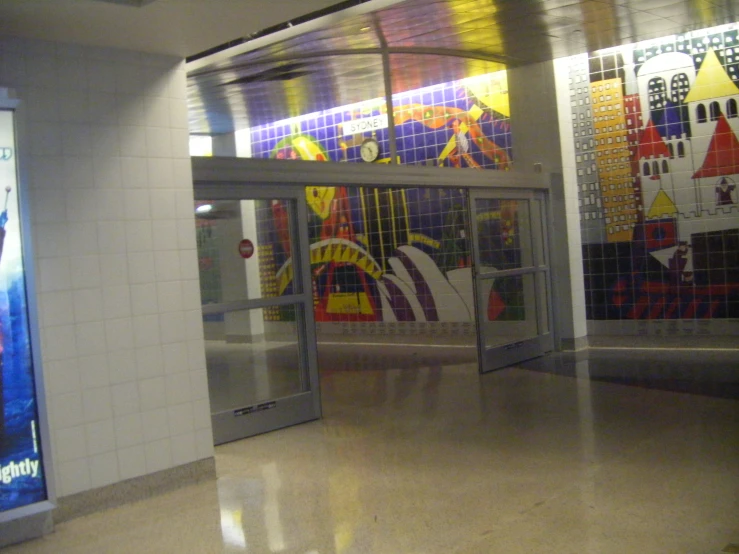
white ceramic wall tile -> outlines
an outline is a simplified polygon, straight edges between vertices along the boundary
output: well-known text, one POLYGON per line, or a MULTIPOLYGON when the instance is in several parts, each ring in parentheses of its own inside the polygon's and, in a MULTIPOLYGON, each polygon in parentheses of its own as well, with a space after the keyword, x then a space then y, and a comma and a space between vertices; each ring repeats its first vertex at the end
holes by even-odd
POLYGON ((122 175, 122 187, 128 188, 148 189, 148 164, 146 159, 141 157, 131 157, 133 154, 128 153, 126 149, 122 147, 121 169, 122 175))
MULTIPOLYGON (((142 67, 142 76, 143 84, 142 89, 148 97, 167 97, 169 92, 169 76, 163 72, 161 64, 151 63, 154 58, 149 58, 145 61, 142 61, 144 67, 142 67)), ((168 119, 165 125, 169 125, 168 119)))
POLYGON ((111 418, 106 420, 102 420, 85 425, 85 432, 87 449, 88 455, 95 455, 115 451, 116 447, 114 422, 111 418))
POLYGON ((191 401, 190 381, 186 373, 175 373, 165 377, 166 402, 168 406, 173 406, 191 401))
POLYGON ((58 122, 60 117, 60 104, 58 96, 48 94, 47 89, 32 86, 27 88, 25 99, 29 116, 29 121, 53 123, 58 122))
POLYGON ((147 161, 149 186, 154 189, 171 189, 174 185, 174 180, 173 163, 171 159, 159 158, 149 158, 147 161))
MULTIPOLYGON (((110 286, 128 286, 128 262, 125 254, 103 254, 99 256, 100 268, 100 274, 101 282, 110 286)), ((98 235, 99 242, 104 241, 99 228, 98 235)), ((125 247, 125 236, 124 238, 124 249, 125 247)))
POLYGON ((34 231, 43 359, 53 441, 57 460, 58 494, 66 495, 213 455, 211 429, 192 430, 202 425, 203 401, 208 402, 203 339, 187 340, 199 326, 186 314, 200 309, 187 126, 186 81, 182 60, 139 53, 61 44, 52 58, 55 43, 11 39, 2 42, 0 69, 3 84, 16 88, 25 103, 19 113, 29 156, 30 209, 34 231), (159 409, 156 421, 150 411, 159 409), (145 435, 144 427, 155 422, 145 435))
POLYGON ((100 420, 109 419, 113 417, 112 406, 112 400, 109 387, 95 388, 97 389, 83 390, 82 395, 85 421, 92 422, 100 420))
MULTIPOLYGON (((32 203, 31 212, 34 223, 67 223, 66 198, 66 193, 62 190, 43 190, 37 190, 32 193, 32 203)), ((52 178, 53 182, 58 182, 58 178, 52 178)), ((54 168, 58 173, 59 169, 58 165, 54 168)))
POLYGON ((140 412, 117 417, 114 420, 114 424, 116 436, 116 443, 118 448, 124 448, 143 443, 143 426, 140 412))
POLYGON ((191 386, 191 395, 193 400, 208 399, 208 387, 207 372, 205 368, 198 370, 193 370, 189 371, 189 375, 191 386))
POLYGON ((116 75, 115 68, 112 64, 102 61, 87 61, 87 83, 91 97, 96 95, 96 93, 114 93, 116 89, 116 75))
POLYGON ((197 453, 196 442, 194 433, 187 433, 187 434, 171 437, 172 460, 175 465, 183 465, 197 460, 197 453))
POLYGON ((166 158, 168 159, 173 157, 170 129, 167 127, 146 127, 146 143, 148 155, 158 158, 166 158))
POLYGON ((137 370, 136 356, 134 351, 129 350, 121 350, 123 351, 112 352, 108 353, 110 378, 112 384, 125 383, 136 380, 138 375, 137 370))
MULTIPOLYGON (((63 167, 65 158, 60 156, 34 156, 32 165, 29 170, 29 183, 31 189, 37 189, 46 191, 51 190, 56 194, 63 194, 57 190, 59 187, 59 168, 63 167)), ((35 221, 39 221, 48 222, 43 219, 36 219, 40 216, 37 212, 38 208, 34 196, 32 203, 32 215, 35 221)))
POLYGON ((163 357, 161 347, 158 343, 157 345, 137 348, 135 353, 137 369, 137 376, 139 381, 163 374, 163 357))
POLYGON ((134 343, 136 347, 154 346, 160 343, 160 332, 158 316, 153 314, 151 315, 133 316, 134 339, 134 343))
POLYGON ((171 153, 174 158, 185 159, 189 160, 189 133, 188 129, 170 129, 171 145, 171 153))
POLYGON ((199 310, 192 310, 185 313, 186 335, 188 340, 195 340, 202 339, 204 335, 203 328, 202 311, 198 309, 199 310))
POLYGON ((151 220, 141 220, 139 221, 128 221, 125 223, 127 252, 144 252, 153 250, 152 224, 151 220))
POLYGON ((55 434, 55 443, 56 447, 55 454, 59 462, 65 462, 79 459, 87 456, 87 450, 85 434, 85 429, 82 425, 70 428, 58 429, 55 434))
POLYGON ((179 252, 180 258, 180 263, 181 279, 199 279, 197 251, 194 249, 191 250, 182 250, 179 252))
POLYGON ((112 403, 113 413, 116 418, 128 415, 139 413, 141 411, 138 385, 135 381, 125 383, 115 384, 111 386, 112 403))
MULTIPOLYGON (((162 345, 162 350, 164 369, 165 373, 169 375, 176 374, 184 374, 180 378, 188 379, 187 371, 189 370, 187 355, 187 342, 176 342, 162 345)), ((207 386, 207 382, 204 384, 207 386)))
POLYGON ((169 109, 170 127, 177 129, 184 129, 189 132, 188 111, 186 105, 181 102, 169 102, 169 109))
POLYGON ((203 336, 198 339, 188 340, 188 358, 191 371, 192 370, 204 370, 206 367, 203 336))
POLYGON ((160 332, 160 337, 162 344, 181 342, 187 339, 187 330, 185 313, 181 311, 159 314, 160 332))
POLYGON ((98 243, 98 226, 95 222, 90 221, 82 223, 73 222, 69 223, 69 242, 70 250, 77 255, 81 255, 98 254, 99 250, 98 243))
POLYGON ((126 285, 114 285, 116 286, 105 287, 102 292, 103 300, 103 314, 106 319, 115 319, 127 317, 131 315, 131 307, 130 288, 126 285))
POLYGON ((195 434, 196 440, 196 446, 198 459, 202 459, 212 457, 214 452, 212 428, 210 425, 206 428, 197 430, 195 434))
POLYGON ((80 379, 78 367, 76 359, 66 359, 68 360, 48 361, 44 363, 44 371, 45 381, 47 388, 55 391, 60 394, 74 392, 80 390, 80 379))
POLYGON ((171 190, 152 190, 150 193, 151 208, 153 217, 162 220, 171 220, 177 218, 176 207, 176 200, 175 191, 170 189, 171 190))
POLYGON ((97 216, 96 212, 98 207, 97 200, 97 191, 93 191, 86 189, 80 189, 74 188, 66 191, 65 200, 66 212, 65 219, 69 222, 94 222, 97 216))
POLYGON ((91 123, 115 125, 115 133, 118 134, 117 126, 118 122, 117 99, 116 95, 112 93, 99 92, 94 94, 89 94, 87 101, 88 118, 91 123))
POLYGON ((128 254, 128 259, 129 279, 131 284, 155 283, 156 277, 153 252, 133 252, 128 254))
POLYGON ((177 246, 177 221, 173 219, 157 219, 152 222, 153 246, 154 250, 170 250, 177 246))
POLYGON ((195 425, 193 411, 193 404, 189 402, 167 407, 167 411, 169 416, 169 422, 171 433, 174 436, 195 431, 195 425))
POLYGON ((38 260, 38 285, 39 292, 61 291, 71 289, 70 259, 64 258, 51 258, 38 260))
POLYGON ((119 156, 108 156, 106 157, 95 157, 93 161, 94 179, 94 184, 96 188, 103 189, 120 188, 122 185, 122 174, 119 156))
POLYGON ((98 195, 98 208, 97 212, 98 216, 98 221, 109 221, 122 220, 124 217, 124 191, 120 189, 107 190, 97 191, 98 195))
POLYGON ((131 304, 132 314, 136 316, 148 314, 154 314, 159 313, 157 291, 157 285, 154 283, 146 283, 144 284, 132 284, 130 288, 131 294, 131 304))
POLYGON ((72 256, 70 259, 70 268, 72 287, 76 289, 85 288, 91 288, 100 287, 101 281, 100 260, 98 256, 89 255, 87 256, 72 256))
POLYGON ((147 472, 151 473, 172 467, 171 443, 169 438, 159 440, 145 444, 145 451, 147 472))
POLYGON ((148 96, 144 98, 145 122, 148 127, 169 128, 170 122, 170 111, 169 100, 164 94, 160 96, 148 96))
POLYGON ((131 189, 125 190, 124 199, 124 215, 127 220, 134 220, 151 219, 151 210, 148 191, 144 189, 131 189))
POLYGON ((181 218, 192 224, 191 230, 194 230, 194 199, 192 190, 176 190, 176 217, 181 218))
POLYGON ((44 360, 62 360, 76 357, 78 350, 76 344, 76 330, 74 325, 60 325, 58 326, 44 328, 43 337, 43 356, 44 360))
MULTIPOLYGON (((191 216, 186 219, 180 219, 177 223, 177 246, 180 251, 187 250, 196 250, 196 239, 194 218, 191 216)), ((191 207, 191 211, 195 208, 191 207)))
POLYGON ((82 396, 80 392, 69 392, 71 393, 57 394, 51 397, 50 408, 50 426, 54 429, 58 429, 72 427, 84 424, 84 417, 82 401, 82 396))
POLYGON ((91 488, 89 470, 87 463, 81 463, 78 461, 59 463, 57 473, 60 490, 59 491, 60 496, 70 495, 90 489, 91 488))
POLYGON ((121 155, 120 140, 117 125, 101 125, 99 121, 92 120, 89 131, 92 143, 92 154, 97 158, 117 157, 121 155))
POLYGON ((157 299, 159 310, 164 313, 166 313, 181 310, 183 306, 183 301, 182 284, 178 281, 173 281, 169 282, 157 283, 157 299))
POLYGON ((172 163, 173 173, 173 184, 176 189, 181 189, 189 191, 192 195, 192 166, 190 158, 174 159, 172 163))
POLYGON ((110 384, 110 380, 107 355, 103 354, 96 354, 96 355, 80 357, 77 361, 79 368, 80 381, 83 389, 95 389, 104 387, 110 384))
POLYGON ((106 351, 105 330, 103 326, 96 322, 90 322, 88 323, 80 323, 75 326, 75 339, 78 355, 83 356, 102 353, 106 351))
MULTIPOLYGON (((104 255, 121 254, 126 252, 126 236, 124 223, 120 221, 102 222, 97 224, 98 246, 98 251, 104 255)), ((101 270, 104 274, 106 268, 102 267, 101 270)))
POLYGON ((118 450, 118 463, 120 476, 122 480, 143 476, 146 472, 146 462, 145 453, 143 445, 137 445, 126 448, 122 448, 118 450))
POLYGON ((66 156, 88 156, 92 154, 92 138, 90 132, 90 125, 86 123, 78 123, 61 123, 62 143, 62 154, 66 156))
POLYGON ((211 427, 211 418, 209 397, 200 399, 193 401, 193 416, 195 429, 206 429, 211 427))
POLYGON ((141 75, 141 68, 138 64, 130 63, 121 63, 116 65, 116 91, 120 93, 131 94, 138 94, 141 89, 142 80, 141 75))
POLYGON ((124 157, 137 157, 146 158, 146 128, 142 125, 127 125, 119 128, 119 134, 121 149, 121 155, 124 157))
POLYGON ((182 298, 182 308, 186 310, 191 310, 200 309, 201 305, 201 297, 199 281, 191 280, 181 282, 182 298))
POLYGON ((117 453, 113 452, 107 452, 105 453, 91 456, 89 460, 89 466, 91 485, 93 488, 105 486, 117 482, 119 478, 117 453))
POLYGON ((50 125, 45 122, 30 122, 28 125, 28 136, 29 154, 35 156, 62 156, 62 131, 60 127, 50 125))
POLYGON ((41 309, 41 320, 44 327, 49 327, 70 324, 74 322, 74 314, 72 296, 71 291, 59 291, 61 292, 42 293, 39 298, 41 309))
POLYGON ((100 289, 83 289, 81 290, 75 290, 73 294, 75 322, 80 323, 95 321, 99 321, 103 319, 103 304, 102 293, 100 289))
POLYGON ((161 281, 172 281, 180 279, 181 264, 180 261, 180 252, 176 250, 158 251, 155 258, 156 280, 161 281))
POLYGON ((133 326, 131 318, 120 318, 122 319, 105 320, 106 341, 107 347, 109 351, 127 350, 133 348, 134 343, 133 334, 133 326))
POLYGON ((146 411, 142 413, 142 420, 144 423, 144 438, 147 443, 166 438, 170 436, 169 419, 166 408, 161 407, 153 410, 146 411))

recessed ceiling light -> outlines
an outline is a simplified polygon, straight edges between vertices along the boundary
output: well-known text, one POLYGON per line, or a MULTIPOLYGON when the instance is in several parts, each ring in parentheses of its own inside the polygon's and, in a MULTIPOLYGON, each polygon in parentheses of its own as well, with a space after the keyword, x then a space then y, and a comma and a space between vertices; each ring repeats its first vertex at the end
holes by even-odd
POLYGON ((214 207, 210 204, 199 205, 194 211, 198 214, 202 214, 209 213, 213 208, 214 207))

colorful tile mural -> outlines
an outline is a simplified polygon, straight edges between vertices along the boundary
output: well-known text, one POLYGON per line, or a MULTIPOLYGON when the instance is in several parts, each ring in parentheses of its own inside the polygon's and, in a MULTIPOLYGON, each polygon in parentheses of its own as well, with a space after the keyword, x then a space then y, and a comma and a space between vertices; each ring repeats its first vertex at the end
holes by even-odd
MULTIPOLYGON (((306 190, 309 218, 312 283, 316 321, 340 323, 375 322, 422 325, 426 323, 471 324, 474 320, 474 310, 467 193, 463 189, 419 188, 331 187, 309 186, 306 190)), ((197 231, 203 304, 226 302, 246 298, 282 296, 293 292, 293 269, 288 228, 287 207, 282 200, 246 202, 233 201, 198 203, 217 206, 212 213, 197 217, 197 231), (244 217, 254 220, 258 273, 245 276, 243 260, 238 257, 234 245, 238 242, 244 217)), ((516 266, 521 257, 521 245, 516 231, 518 212, 514 202, 492 201, 476 210, 476 222, 484 239, 486 257, 490 265, 503 269, 516 266)), ((489 290, 489 320, 517 320, 521 318, 518 294, 506 279, 500 279, 489 290)), ((291 321, 296 315, 290 310, 271 308, 264 310, 264 321, 291 321)), ((223 314, 205 316, 206 323, 223 322, 223 314)))
MULTIPOLYGON (((396 129, 398 162, 404 164, 501 169, 508 169, 512 161, 510 119, 506 73, 504 71, 393 95, 393 109, 396 129)), ((381 98, 252 128, 251 133, 252 157, 262 158, 294 159, 341 162, 361 162, 360 146, 368 138, 376 138, 380 147, 380 162, 389 163, 389 146, 387 109, 385 100, 381 98)))
MULTIPOLYGON (((468 235, 467 196, 459 189, 390 189, 307 186, 305 199, 309 205, 311 253, 316 320, 320 322, 473 322, 474 316, 468 235)), ((393 99, 398 163, 405 164, 507 170, 512 164, 510 119, 506 73, 500 72, 394 95, 393 99)), ((384 99, 376 99, 251 129, 252 157, 362 163, 360 148, 365 139, 374 138, 379 144, 380 154, 377 163, 390 163, 387 109, 384 99)), ((293 278, 289 260, 269 229, 279 218, 265 213, 258 223, 260 264, 262 256, 283 256, 275 267, 278 291, 288 290, 293 278)))
POLYGON ((603 320, 706 319, 739 317, 739 208, 736 183, 739 179, 739 87, 739 35, 733 26, 724 26, 570 58, 572 122, 575 142, 588 319, 603 320))

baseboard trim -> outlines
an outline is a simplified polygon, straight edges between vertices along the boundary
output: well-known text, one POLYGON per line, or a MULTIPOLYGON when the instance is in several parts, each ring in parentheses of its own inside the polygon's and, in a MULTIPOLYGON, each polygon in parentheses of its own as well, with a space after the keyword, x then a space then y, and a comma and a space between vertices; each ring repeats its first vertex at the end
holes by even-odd
POLYGON ((560 351, 577 351, 584 350, 589 348, 589 341, 587 336, 581 336, 583 337, 569 338, 564 338, 560 339, 560 351))
POLYGON ((57 499, 57 508, 54 512, 53 517, 55 524, 61 523, 93 513, 129 503, 138 501, 188 485, 216 478, 215 458, 209 458, 150 474, 126 480, 121 482, 63 497, 57 499))

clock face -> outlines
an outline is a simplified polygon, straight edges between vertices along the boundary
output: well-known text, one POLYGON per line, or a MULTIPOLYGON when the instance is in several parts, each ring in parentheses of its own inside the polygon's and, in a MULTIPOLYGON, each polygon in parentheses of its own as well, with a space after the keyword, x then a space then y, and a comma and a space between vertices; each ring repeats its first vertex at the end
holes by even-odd
POLYGON ((365 162, 370 162, 374 161, 378 158, 379 154, 379 144, 375 139, 369 138, 362 143, 360 147, 360 154, 362 158, 365 162))

